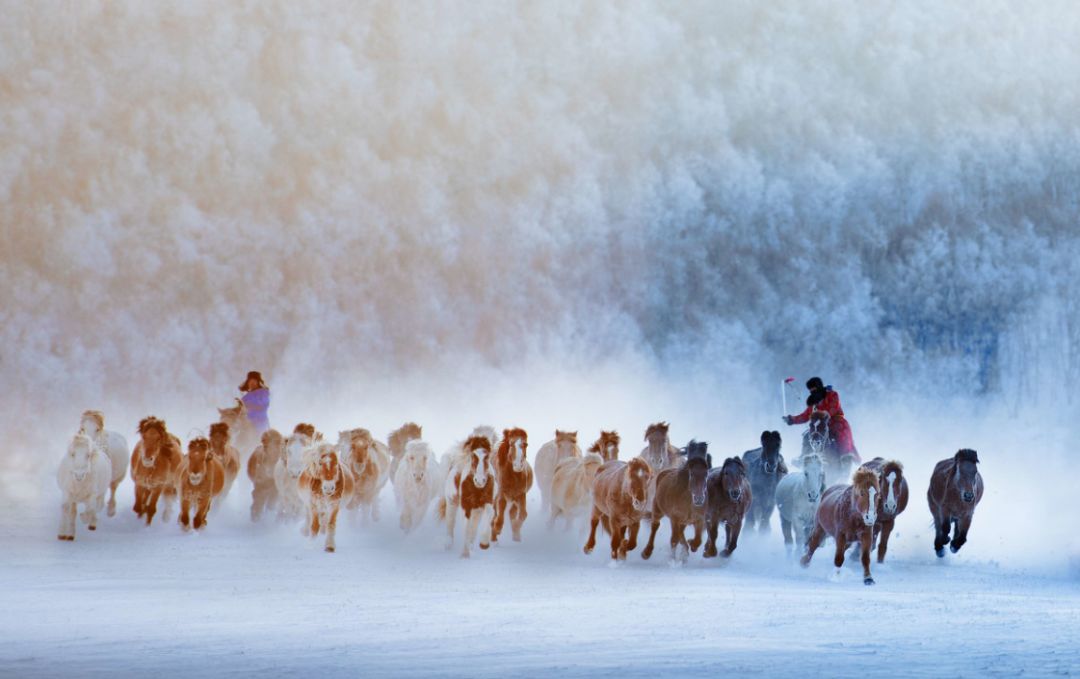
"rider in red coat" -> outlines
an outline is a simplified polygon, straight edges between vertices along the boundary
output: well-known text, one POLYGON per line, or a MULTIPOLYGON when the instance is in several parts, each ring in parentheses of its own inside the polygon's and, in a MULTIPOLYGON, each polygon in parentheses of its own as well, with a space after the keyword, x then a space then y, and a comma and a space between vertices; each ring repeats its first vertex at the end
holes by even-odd
POLYGON ((829 414, 829 430, 835 442, 836 447, 841 457, 848 455, 852 455, 857 463, 861 461, 853 442, 850 426, 844 415, 838 393, 829 386, 824 385, 820 377, 812 377, 806 384, 810 394, 807 399, 807 408, 801 413, 795 416, 787 415, 783 419, 788 425, 800 424, 808 422, 812 411, 823 411, 829 414))

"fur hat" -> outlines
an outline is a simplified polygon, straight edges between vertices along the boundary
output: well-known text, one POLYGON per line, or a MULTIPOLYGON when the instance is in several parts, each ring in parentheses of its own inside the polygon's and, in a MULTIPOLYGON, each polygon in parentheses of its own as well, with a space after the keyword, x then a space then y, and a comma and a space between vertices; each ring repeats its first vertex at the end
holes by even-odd
POLYGON ((806 383, 806 387, 808 390, 823 389, 824 385, 823 380, 819 377, 811 377, 806 383))
POLYGON ((266 385, 259 371, 249 371, 244 381, 239 387, 239 391, 245 392, 249 391, 247 387, 249 381, 253 379, 257 380, 260 388, 266 388, 266 385))

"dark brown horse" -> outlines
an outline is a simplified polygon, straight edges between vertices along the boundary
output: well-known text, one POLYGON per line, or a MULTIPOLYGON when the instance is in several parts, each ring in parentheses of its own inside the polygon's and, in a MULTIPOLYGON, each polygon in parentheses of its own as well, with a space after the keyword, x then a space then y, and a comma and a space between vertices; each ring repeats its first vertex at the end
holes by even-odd
POLYGON ((763 431, 760 436, 761 447, 745 452, 742 457, 746 465, 753 496, 753 500, 746 519, 746 527, 751 530, 756 526, 759 531, 766 533, 770 530, 771 517, 776 505, 776 487, 788 471, 781 450, 781 437, 778 431, 763 431))
POLYGON ((807 550, 801 560, 802 566, 807 567, 813 555, 827 534, 837 542, 834 563, 838 571, 844 563, 846 548, 853 543, 858 543, 864 572, 864 585, 874 585, 870 570, 870 554, 880 495, 880 485, 877 474, 871 470, 859 468, 854 472, 852 485, 837 484, 827 489, 820 502, 815 521, 815 526, 808 541, 807 550))
POLYGON ((533 471, 527 460, 526 454, 528 443, 527 433, 521 428, 505 429, 495 456, 494 463, 497 481, 497 488, 495 502, 495 513, 492 523, 491 541, 496 542, 502 529, 506 514, 509 513, 512 530, 512 539, 516 542, 521 541, 521 528, 527 516, 526 505, 526 496, 533 484, 533 471))
POLYGON ((712 470, 708 476, 707 485, 706 525, 708 532, 708 540, 702 555, 708 559, 718 555, 716 543, 720 524, 725 525, 725 549, 718 554, 726 559, 736 549, 744 518, 748 512, 753 500, 753 493, 747 475, 746 465, 741 458, 727 458, 719 469, 712 470))
POLYGON ((954 457, 937 463, 933 472, 927 494, 929 506, 934 519, 936 534, 934 544, 935 552, 939 558, 944 556, 944 545, 949 542, 950 530, 955 526, 955 533, 950 544, 950 549, 954 554, 966 543, 975 508, 981 500, 984 489, 983 481, 977 467, 979 462, 977 452, 970 449, 960 449, 954 457))
POLYGON ((668 517, 672 530, 670 541, 673 559, 685 560, 687 552, 679 553, 679 547, 695 552, 702 542, 707 494, 706 483, 710 467, 710 459, 707 453, 707 443, 692 441, 687 446, 686 463, 681 467, 661 470, 655 478, 655 491, 649 540, 642 554, 642 559, 648 559, 653 552, 655 537, 664 516, 668 517), (694 538, 688 543, 684 534, 686 525, 693 525, 695 531, 694 538))
POLYGON ((584 549, 585 554, 591 553, 595 547, 597 526, 602 522, 605 531, 611 536, 611 559, 624 561, 628 552, 636 548, 638 531, 647 508, 648 489, 651 483, 653 472, 647 462, 640 458, 634 458, 627 462, 617 460, 605 463, 599 468, 593 482, 593 506, 590 535, 584 549))
POLYGON ((180 524, 184 531, 192 529, 200 530, 206 525, 207 517, 213 499, 222 493, 225 484, 226 472, 220 460, 216 455, 209 440, 200 437, 190 440, 188 452, 181 463, 178 473, 181 502, 180 524))
POLYGON ((600 436, 587 451, 599 454, 604 462, 618 459, 619 452, 620 438, 619 434, 615 431, 601 431, 600 436))
POLYGON ((882 492, 877 522, 874 528, 874 539, 877 543, 877 562, 882 563, 886 554, 889 537, 894 527, 896 517, 905 510, 909 499, 909 490, 902 464, 896 461, 877 457, 861 465, 861 468, 869 469, 878 474, 882 492))

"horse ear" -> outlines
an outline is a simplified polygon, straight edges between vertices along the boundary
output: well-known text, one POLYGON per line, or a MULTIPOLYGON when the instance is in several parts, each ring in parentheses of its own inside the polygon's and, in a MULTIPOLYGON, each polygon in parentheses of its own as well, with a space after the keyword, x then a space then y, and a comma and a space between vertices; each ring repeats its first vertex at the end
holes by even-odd
POLYGON ((712 468, 713 464, 712 463, 712 459, 711 454, 707 453, 706 456, 706 460, 708 468, 712 468))
POLYGON ((760 438, 760 442, 764 445, 769 439, 771 435, 771 432, 767 430, 761 432, 760 438))

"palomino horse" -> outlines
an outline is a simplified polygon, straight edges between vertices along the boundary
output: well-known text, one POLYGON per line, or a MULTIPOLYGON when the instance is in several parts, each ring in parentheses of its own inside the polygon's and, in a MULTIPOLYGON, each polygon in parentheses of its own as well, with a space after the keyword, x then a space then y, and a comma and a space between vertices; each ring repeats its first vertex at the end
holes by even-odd
POLYGON ((521 428, 505 429, 496 453, 494 465, 496 473, 497 485, 491 541, 496 542, 503 526, 505 516, 509 512, 513 541, 517 542, 521 540, 521 528, 527 516, 526 496, 533 484, 533 471, 527 460, 526 454, 528 442, 526 432, 521 428))
POLYGON ((572 525, 574 518, 589 511, 593 505, 591 493, 594 479, 598 469, 605 461, 599 453, 591 450, 581 458, 571 457, 557 463, 552 481, 548 527, 552 527, 559 516, 564 517, 567 529, 572 525))
POLYGON ((615 431, 600 431, 600 437, 588 448, 588 452, 600 454, 604 462, 618 459, 620 442, 620 435, 615 431))
POLYGON ((61 516, 57 539, 71 541, 75 540, 76 516, 79 504, 83 504, 85 509, 81 517, 90 530, 96 530, 97 512, 104 508, 106 493, 110 486, 112 474, 112 466, 108 455, 87 435, 81 433, 74 436, 59 466, 57 477, 57 483, 63 495, 61 516))
POLYGON ((798 547, 800 555, 805 552, 807 541, 815 523, 817 510, 821 496, 826 488, 824 465, 820 457, 815 454, 809 454, 796 461, 801 464, 801 468, 784 476, 776 487, 776 504, 779 511, 782 532, 786 548, 790 554, 792 550, 792 528, 794 528, 795 543, 798 547))
POLYGON ((690 441, 687 446, 686 463, 680 467, 661 470, 655 477, 655 491, 650 534, 647 545, 642 553, 642 559, 648 559, 653 552, 655 537, 664 516, 669 519, 672 531, 670 541, 673 561, 685 562, 689 551, 695 552, 703 540, 708 478, 711 462, 705 442, 690 441), (695 531, 694 538, 688 543, 684 534, 686 525, 693 525, 695 531))
POLYGON ((258 521, 265 510, 274 508, 277 503, 278 493, 274 478, 274 468, 278 461, 284 459, 285 441, 284 437, 275 429, 270 429, 262 435, 260 444, 248 459, 247 466, 247 474, 253 485, 252 495, 251 520, 258 521))
POLYGON ((984 490, 983 480, 976 466, 979 462, 977 452, 971 449, 961 449, 952 458, 938 462, 932 475, 927 495, 929 506, 934 519, 936 534, 934 544, 935 552, 939 558, 944 556, 944 545, 949 542, 951 551, 955 553, 965 544, 976 506, 981 500, 984 490), (949 537, 951 528, 956 528, 950 544, 949 537))
POLYGON ((218 408, 220 421, 227 424, 232 435, 232 442, 242 456, 247 456, 260 443, 260 437, 255 427, 248 418, 246 407, 241 399, 236 399, 236 405, 231 408, 218 408))
POLYGON ((593 482, 593 505, 590 534, 584 549, 585 554, 591 553, 596 545, 596 528, 602 522, 605 531, 611 536, 611 559, 616 560, 625 560, 626 554, 636 548, 640 524, 645 515, 653 472, 647 462, 640 458, 634 458, 627 462, 617 460, 604 463, 598 470, 593 482))
POLYGON ((222 465, 224 472, 224 485, 220 497, 222 501, 228 495, 241 467, 241 458, 238 449, 230 444, 230 426, 224 422, 211 423, 209 439, 212 453, 222 465))
POLYGON ((854 461, 853 457, 849 455, 841 456, 836 447, 835 439, 830 432, 829 423, 830 417, 828 413, 823 411, 813 411, 810 416, 807 430, 803 432, 802 449, 802 455, 813 453, 821 457, 825 464, 826 480, 828 484, 846 483, 849 479, 854 461))
POLYGON ((422 427, 413 422, 407 422, 397 429, 390 433, 387 442, 391 457, 389 476, 391 483, 395 483, 396 472, 400 464, 405 453, 406 447, 410 441, 422 438, 422 427))
POLYGON ((896 461, 878 457, 862 464, 860 468, 868 469, 878 474, 881 490, 880 507, 876 524, 874 528, 874 539, 877 543, 877 562, 882 563, 886 554, 889 537, 894 527, 896 517, 905 510, 909 499, 909 490, 902 464, 896 461))
POLYGON ((352 476, 339 462, 337 449, 333 444, 320 443, 313 450, 313 462, 301 474, 297 482, 299 495, 305 504, 307 519, 303 528, 304 534, 315 537, 321 533, 326 535, 324 548, 326 552, 334 552, 336 548, 335 542, 336 522, 341 503, 349 498, 353 488, 352 476))
POLYGON ((193 527, 199 531, 206 525, 208 513, 213 499, 222 494, 225 485, 226 471, 218 455, 213 451, 211 442, 201 437, 190 440, 187 454, 181 463, 178 473, 181 504, 179 522, 185 532, 193 527), (194 519, 191 519, 191 511, 194 506, 194 519))
POLYGON ((746 467, 752 490, 753 500, 747 518, 747 527, 752 529, 756 526, 760 532, 767 533, 770 528, 771 517, 776 504, 776 489, 779 482, 788 472, 781 450, 781 437, 778 431, 763 431, 760 437, 761 447, 745 452, 742 457, 746 467))
POLYGON ((126 439, 119 432, 105 430, 104 416, 101 411, 87 410, 81 416, 80 433, 90 437, 100 449, 106 452, 111 464, 110 494, 107 506, 107 513, 110 517, 116 514, 116 490, 127 473, 130 453, 126 439))
POLYGON ((725 524, 725 548, 719 552, 720 556, 726 558, 732 554, 737 546, 744 519, 753 501, 753 492, 747 476, 746 466, 741 458, 734 457, 726 459, 720 468, 710 471, 707 480, 707 501, 705 515, 706 526, 708 531, 708 540, 703 553, 703 557, 710 558, 718 555, 716 543, 720 524, 725 524))
POLYGON ((428 506, 439 490, 439 467, 430 446, 421 439, 413 439, 406 444, 403 456, 393 479, 393 490, 400 512, 400 528, 408 534, 421 523, 426 513, 428 506))
POLYGON ((855 471, 851 485, 840 484, 829 487, 822 496, 815 520, 815 526, 808 541, 807 550, 800 562, 804 567, 808 566, 814 553, 827 535, 835 539, 836 547, 834 562, 838 575, 844 562, 846 549, 850 544, 859 543, 865 585, 874 585, 870 569, 870 554, 880 495, 880 484, 876 472, 860 468, 855 471))
POLYGON ((668 433, 670 424, 666 422, 652 423, 647 427, 644 438, 647 444, 638 456, 647 462, 651 468, 657 473, 661 470, 682 464, 682 459, 678 448, 671 444, 668 433))
POLYGON ((446 521, 448 532, 447 550, 453 547, 454 531, 458 508, 463 511, 467 523, 463 549, 461 556, 467 559, 470 555, 470 548, 480 529, 479 547, 486 550, 490 545, 491 518, 495 494, 494 470, 491 460, 491 442, 487 436, 470 436, 450 463, 449 471, 445 480, 437 508, 438 519, 446 521))
POLYGON ((177 491, 177 472, 182 459, 182 449, 179 439, 167 431, 165 421, 149 416, 140 421, 138 427, 140 438, 134 449, 130 463, 131 476, 135 486, 135 501, 133 509, 140 518, 145 517, 146 524, 150 525, 156 512, 159 498, 164 495, 163 519, 168 521, 171 505, 175 502, 177 491))
POLYGON ((316 432, 314 426, 308 423, 300 423, 294 428, 294 432, 286 439, 282 458, 275 463, 274 476, 279 502, 278 519, 296 519, 305 513, 306 507, 298 491, 298 481, 300 476, 313 461, 312 447, 321 441, 322 435, 316 432))
POLYGON ((363 518, 377 521, 379 517, 378 495, 389 479, 391 464, 391 452, 385 444, 374 440, 368 429, 359 428, 350 430, 339 432, 338 449, 342 461, 352 476, 354 483, 354 490, 345 507, 350 510, 360 508, 363 518))
POLYGON ((549 514, 552 483, 556 466, 563 460, 570 458, 581 458, 582 454, 577 442, 577 432, 555 430, 555 439, 544 444, 537 453, 534 468, 536 480, 540 490, 542 503, 542 513, 549 514))

